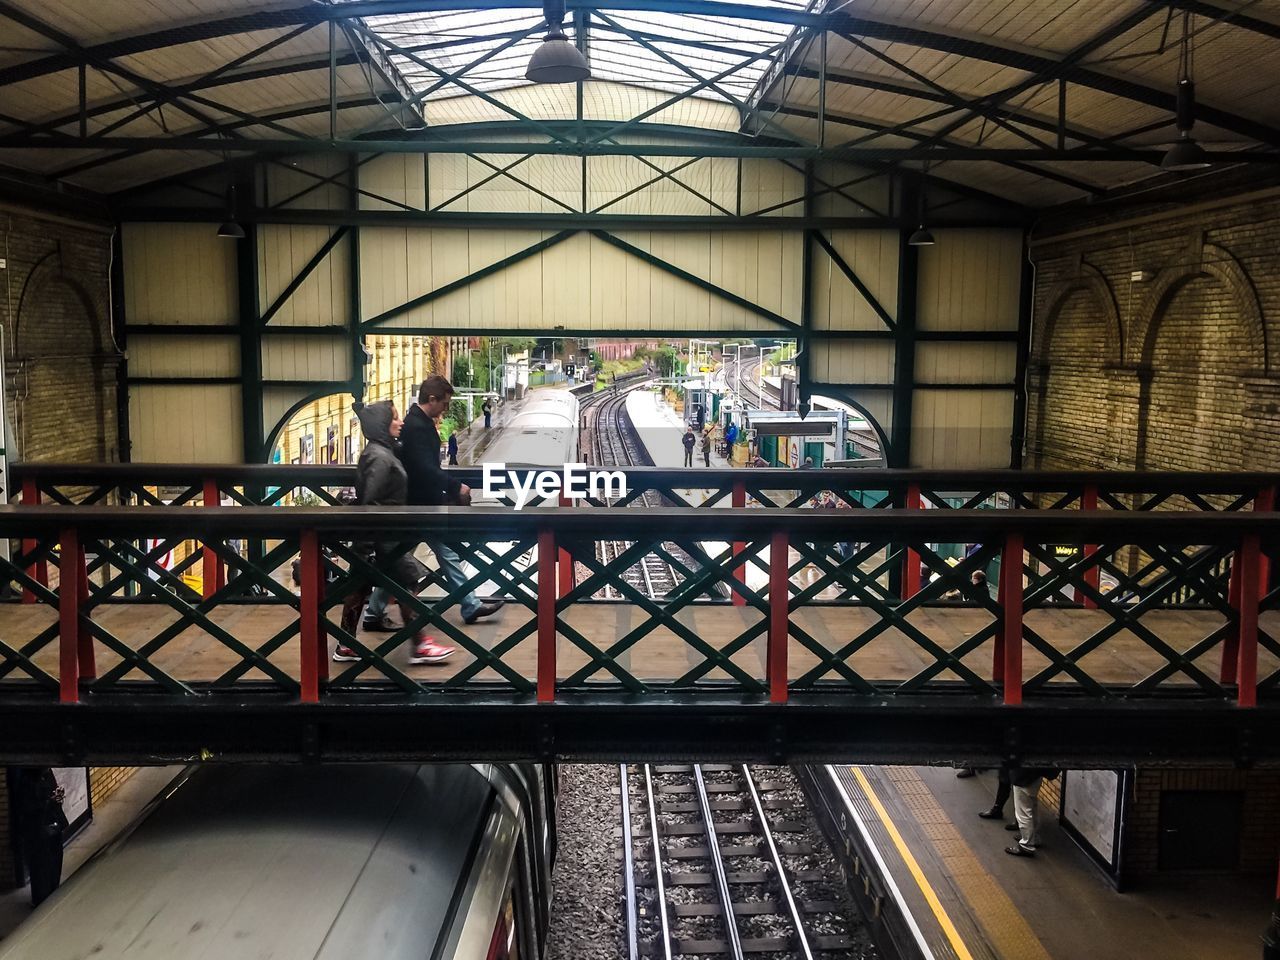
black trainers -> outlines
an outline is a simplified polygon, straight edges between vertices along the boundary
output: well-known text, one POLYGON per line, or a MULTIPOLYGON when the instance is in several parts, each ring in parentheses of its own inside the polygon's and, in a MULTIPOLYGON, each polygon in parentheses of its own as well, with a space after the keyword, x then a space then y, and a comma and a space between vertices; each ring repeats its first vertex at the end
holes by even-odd
POLYGON ((479 619, 493 615, 500 610, 503 605, 504 601, 500 600, 492 600, 482 603, 478 609, 469 616, 463 616, 464 623, 470 625, 475 623, 479 619))
POLYGON ((390 633, 395 633, 400 627, 391 619, 390 615, 384 612, 380 617, 371 617, 367 615, 362 619, 361 624, 362 629, 369 632, 390 633))

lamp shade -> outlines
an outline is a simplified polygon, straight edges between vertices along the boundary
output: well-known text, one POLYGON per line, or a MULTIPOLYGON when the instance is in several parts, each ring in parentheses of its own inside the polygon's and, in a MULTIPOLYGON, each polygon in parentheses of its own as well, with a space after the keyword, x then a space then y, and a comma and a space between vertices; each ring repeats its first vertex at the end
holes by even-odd
POLYGON ((1188 130, 1181 130, 1178 139, 1162 158, 1161 163, 1161 168, 1166 171, 1176 172, 1189 171, 1207 168, 1211 165, 1208 157, 1202 147, 1192 138, 1188 130))
POLYGON ((531 57, 525 75, 528 80, 537 83, 567 83, 589 79, 591 75, 589 64, 580 50, 558 29, 553 29, 543 40, 531 57))
POLYGON ((217 236, 230 239, 245 239, 246 235, 244 228, 234 220, 230 220, 221 224, 217 231, 217 236))
POLYGON ((907 243, 911 246, 929 246, 935 244, 935 239, 931 232, 923 224, 909 236, 907 243))

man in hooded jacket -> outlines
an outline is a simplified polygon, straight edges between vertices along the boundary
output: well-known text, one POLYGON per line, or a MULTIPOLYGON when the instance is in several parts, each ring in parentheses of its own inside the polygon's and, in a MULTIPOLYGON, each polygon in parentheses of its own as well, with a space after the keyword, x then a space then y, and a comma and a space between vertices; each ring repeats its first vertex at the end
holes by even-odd
MULTIPOLYGON (((398 413, 389 401, 353 406, 367 442, 357 464, 356 485, 357 502, 361 505, 401 506, 406 504, 408 493, 408 475, 397 454, 397 445, 402 423, 398 413)), ((409 549, 395 556, 402 546, 388 541, 371 544, 356 544, 357 550, 374 556, 378 564, 401 586, 415 589, 426 570, 409 549)), ((424 632, 416 638, 409 662, 413 664, 437 663, 449 657, 454 651, 452 647, 439 644, 424 632)), ((370 587, 366 585, 347 597, 344 602, 341 623, 343 629, 354 634, 360 611, 369 595, 370 587)), ((353 650, 340 644, 332 655, 335 661, 357 661, 361 657, 353 650)))

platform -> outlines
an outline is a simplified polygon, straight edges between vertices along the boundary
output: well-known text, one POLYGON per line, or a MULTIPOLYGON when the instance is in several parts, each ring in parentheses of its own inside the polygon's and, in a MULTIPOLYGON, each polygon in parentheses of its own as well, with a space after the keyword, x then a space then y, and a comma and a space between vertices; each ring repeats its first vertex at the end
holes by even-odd
MULTIPOLYGON (((1262 921, 1271 909, 1274 883, 1270 876, 1165 875, 1142 879, 1121 893, 1058 823, 1056 809, 1041 802, 1041 848, 1034 859, 1014 858, 1002 852, 1016 835, 1002 829, 1001 822, 980 819, 975 814, 991 804, 995 786, 994 771, 961 781, 946 767, 836 767, 839 777, 879 850, 937 960, 1131 960, 1142 955, 1170 960, 1256 960, 1262 921)), ((1012 819, 1012 801, 1005 811, 1012 819)))

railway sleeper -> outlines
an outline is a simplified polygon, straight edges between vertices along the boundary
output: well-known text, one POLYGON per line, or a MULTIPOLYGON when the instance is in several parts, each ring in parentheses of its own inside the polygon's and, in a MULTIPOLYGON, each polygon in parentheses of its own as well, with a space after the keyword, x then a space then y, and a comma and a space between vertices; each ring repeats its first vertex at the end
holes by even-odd
MULTIPOLYGON (((752 821, 737 821, 733 822, 718 822, 713 825, 718 836, 729 835, 758 834, 761 829, 752 821)), ((700 823, 660 824, 660 833, 669 836, 685 836, 698 835, 705 832, 705 826, 700 823)), ((780 821, 775 823, 770 823, 770 828, 775 832, 784 832, 801 833, 805 831, 805 825, 792 821, 780 821)))
MULTIPOLYGON (((745 800, 734 799, 709 800, 710 808, 714 811, 743 811, 751 809, 745 800)), ((687 802, 668 802, 661 804, 661 812, 666 813, 697 813, 700 808, 697 803, 687 802)), ((795 810, 795 804, 787 800, 762 800, 762 804, 766 810, 774 810, 791 812, 795 810)))
MULTIPOLYGON (((665 872, 667 884, 673 886, 709 886, 715 881, 711 873, 697 871, 665 872)), ((767 871, 725 871, 725 877, 729 884, 760 884, 773 882, 775 876, 773 870, 767 871)), ((821 871, 798 871, 790 877, 793 882, 812 883, 826 882, 827 878, 821 871)))
MULTIPOLYGON (((664 852, 664 860, 681 860, 704 859, 710 855, 706 846, 689 846, 687 847, 668 848, 664 852)), ((721 854, 726 857, 747 856, 762 857, 768 855, 762 844, 758 844, 721 845, 721 854)), ((811 843, 789 843, 777 842, 778 851, 783 855, 798 856, 810 855, 814 852, 811 843)), ((638 864, 650 862, 650 857, 646 854, 635 854, 632 859, 638 864)), ((614 831, 617 837, 621 837, 621 829, 614 831)))
MULTIPOLYGON (((734 904, 734 915, 746 916, 782 915, 782 907, 775 899, 743 902, 734 904)), ((676 917, 721 916, 721 910, 718 903, 695 902, 674 904, 671 908, 676 917)), ((798 906, 802 913, 814 915, 841 914, 845 908, 834 901, 816 901, 812 902, 799 902, 798 906)))

